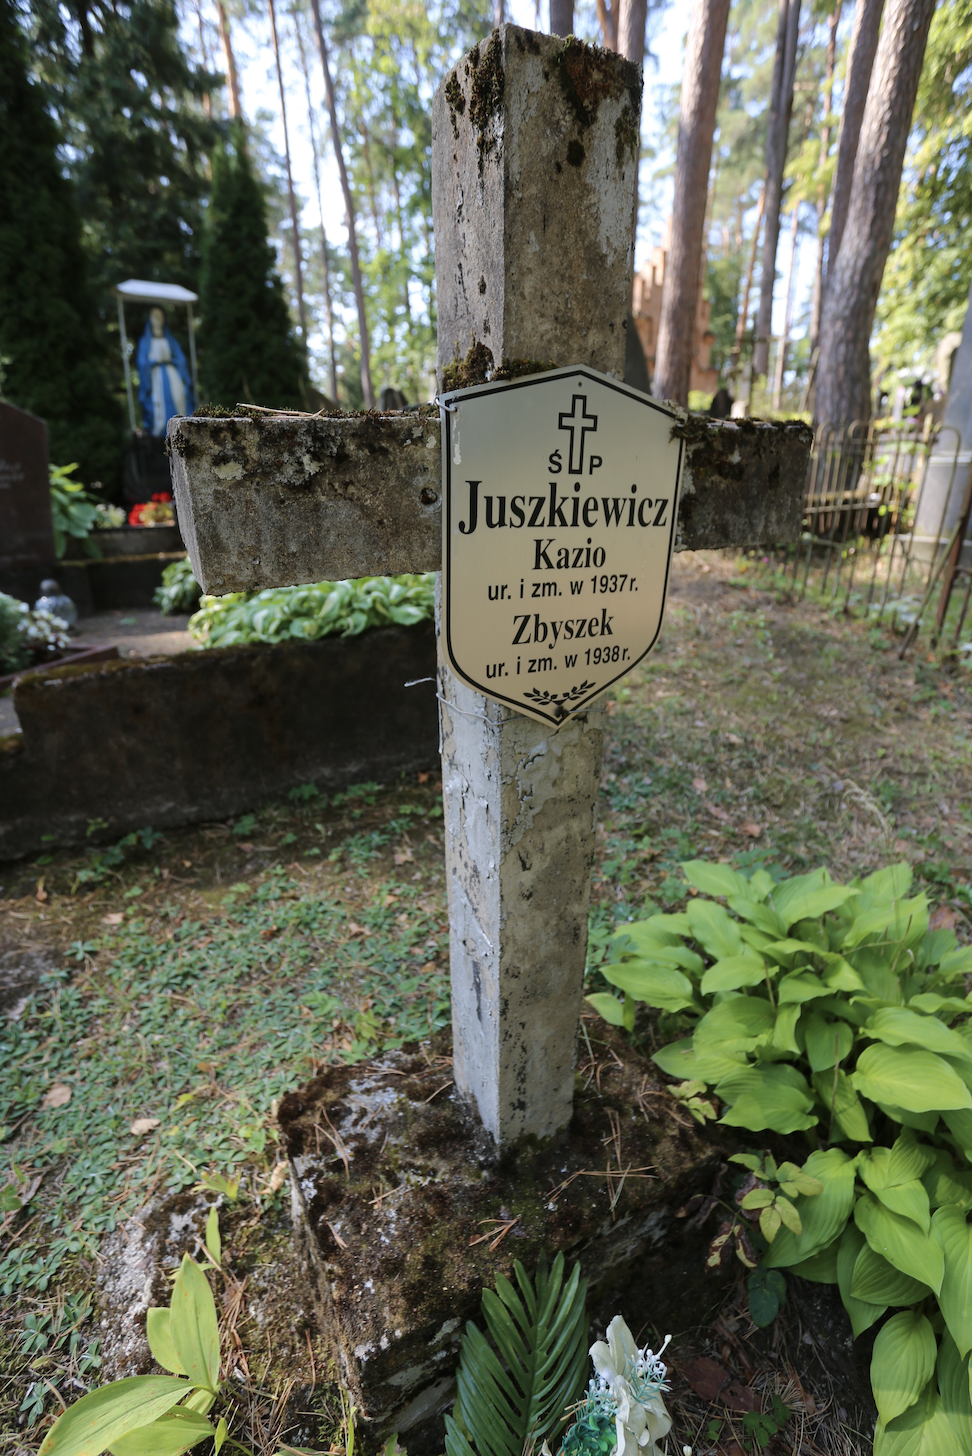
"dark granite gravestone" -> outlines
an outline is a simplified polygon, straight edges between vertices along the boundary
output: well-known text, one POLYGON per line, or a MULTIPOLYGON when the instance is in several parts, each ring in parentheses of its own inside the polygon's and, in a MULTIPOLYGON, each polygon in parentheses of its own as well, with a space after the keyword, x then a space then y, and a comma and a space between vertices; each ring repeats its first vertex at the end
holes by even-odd
POLYGON ((43 420, 10 404, 0 402, 0 591, 32 602, 38 596, 41 580, 55 573, 55 551, 49 485, 47 431, 43 420))

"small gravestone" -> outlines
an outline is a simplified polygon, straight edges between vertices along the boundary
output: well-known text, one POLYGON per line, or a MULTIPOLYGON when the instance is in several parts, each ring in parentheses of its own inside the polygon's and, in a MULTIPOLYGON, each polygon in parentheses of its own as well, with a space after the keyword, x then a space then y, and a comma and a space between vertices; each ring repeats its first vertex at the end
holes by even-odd
POLYGON ((47 432, 44 420, 10 404, 0 402, 0 591, 31 602, 38 596, 41 580, 53 573, 56 560, 50 497, 47 432))

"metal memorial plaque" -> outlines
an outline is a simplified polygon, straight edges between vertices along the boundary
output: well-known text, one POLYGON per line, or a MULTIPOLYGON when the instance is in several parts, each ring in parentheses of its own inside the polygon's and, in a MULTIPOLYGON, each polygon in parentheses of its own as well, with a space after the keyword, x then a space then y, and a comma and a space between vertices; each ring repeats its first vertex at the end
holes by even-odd
POLYGON ((663 618, 676 520, 683 443, 671 435, 675 412, 607 376, 583 367, 557 370, 516 381, 458 390, 443 395, 443 631, 448 661, 458 677, 482 693, 544 723, 558 724, 582 709, 644 657, 657 640, 663 618))

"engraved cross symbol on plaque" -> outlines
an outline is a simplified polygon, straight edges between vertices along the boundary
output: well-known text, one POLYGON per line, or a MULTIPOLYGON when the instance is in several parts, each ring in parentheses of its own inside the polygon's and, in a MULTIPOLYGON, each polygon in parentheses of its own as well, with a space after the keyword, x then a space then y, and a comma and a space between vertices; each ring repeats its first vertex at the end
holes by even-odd
MULTIPOLYGON (((508 365, 511 389, 535 359, 622 379, 631 286, 635 161, 622 139, 638 135, 641 73, 619 55, 505 24, 447 76, 432 102, 432 171, 440 374, 473 337, 508 365), (471 100, 483 66, 490 77, 491 109, 471 100), (598 98, 579 113, 576 95, 598 98)), ((457 678, 447 665, 438 613, 440 714, 453 1014, 453 1066, 457 1091, 500 1148, 557 1135, 570 1120, 587 941, 587 924, 605 714, 596 701, 557 725, 528 718, 457 678)), ((248 418, 196 418, 169 422, 169 445, 179 518, 197 580, 215 594, 349 577, 438 570, 442 561, 442 461, 439 411, 330 417, 252 412, 248 418)), ((806 426, 684 418, 675 428, 684 444, 675 549, 769 544, 798 539, 811 434, 806 426)), ((561 424, 572 432, 571 469, 594 425, 581 388, 561 424)), ((536 428, 555 434, 555 415, 547 412, 536 428)), ((461 427, 450 457, 461 467, 461 427)))
MULTIPOLYGON (((572 409, 570 413, 563 412, 559 414, 559 429, 570 432, 569 470, 570 474, 583 474, 586 434, 597 431, 597 416, 587 414, 587 396, 574 395, 572 401, 572 409)), ((592 457, 592 470, 594 461, 597 457, 592 457)))

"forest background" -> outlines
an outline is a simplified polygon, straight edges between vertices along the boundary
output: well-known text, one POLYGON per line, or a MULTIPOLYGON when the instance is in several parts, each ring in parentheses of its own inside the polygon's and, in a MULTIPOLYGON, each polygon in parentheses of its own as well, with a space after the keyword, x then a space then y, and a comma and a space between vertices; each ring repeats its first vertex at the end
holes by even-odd
MULTIPOLYGON (((31 0, 0 0, 0 91, 21 91, 21 116, 0 115, 0 301, 0 395, 48 417, 54 460, 80 459, 82 478, 116 494, 126 433, 114 285, 128 277, 176 282, 199 292, 201 394, 231 407, 240 397, 271 405, 317 405, 319 391, 346 408, 359 408, 388 385, 414 403, 434 393, 435 307, 430 170, 430 100, 441 77, 495 22, 495 6, 480 0, 325 0, 319 9, 333 83, 333 110, 328 108, 311 0, 31 0), (346 202, 353 209, 361 288, 356 292, 346 202), (341 192, 335 161, 335 130, 347 170, 347 192, 341 192), (24 107, 37 124, 24 129, 24 107)), ((932 23, 872 343, 872 366, 883 387, 934 377, 936 347, 964 318, 970 276, 967 255, 972 221, 972 13, 962 0, 940 0, 932 23)), ((724 370, 738 341, 746 348, 760 286, 757 238, 778 13, 776 0, 732 0, 725 51, 706 219, 705 291, 711 303, 714 364, 724 370)), ((802 401, 810 357, 813 293, 826 233, 853 5, 817 0, 803 6, 781 222, 774 332, 792 335, 777 409, 794 414, 802 401)), ((680 53, 687 9, 653 0, 648 5, 638 267, 661 238, 670 203, 680 76, 669 60, 680 53)), ((610 39, 611 4, 579 0, 574 9, 575 33, 598 44, 610 39)), ((506 8, 508 19, 546 30, 546 7, 522 0, 506 8)))

